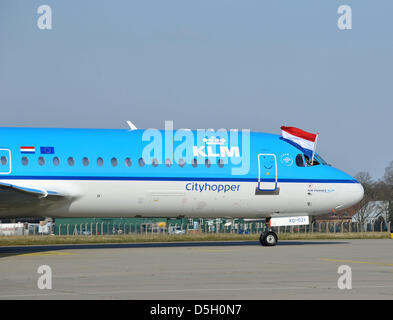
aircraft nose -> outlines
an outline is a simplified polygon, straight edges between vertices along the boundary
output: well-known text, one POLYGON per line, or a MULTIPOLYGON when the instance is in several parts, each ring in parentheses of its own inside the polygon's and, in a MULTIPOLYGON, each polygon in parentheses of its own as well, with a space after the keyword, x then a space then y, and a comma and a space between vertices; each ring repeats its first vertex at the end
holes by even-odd
POLYGON ((341 197, 335 198, 338 200, 337 205, 334 210, 340 210, 348 208, 360 202, 363 198, 364 194, 364 190, 363 186, 359 183, 352 183, 345 186, 342 193, 341 192, 341 197))
POLYGON ((341 180, 346 180, 341 186, 337 185, 337 191, 338 191, 334 197, 336 200, 336 207, 333 209, 337 211, 345 209, 357 204, 363 199, 364 195, 364 189, 361 183, 358 182, 355 178, 344 172, 339 170, 335 169, 334 173, 337 177, 339 176, 341 180))
POLYGON ((351 189, 352 189, 351 192, 352 204, 351 205, 357 204, 359 202, 363 199, 364 193, 364 189, 361 183, 355 183, 351 189))

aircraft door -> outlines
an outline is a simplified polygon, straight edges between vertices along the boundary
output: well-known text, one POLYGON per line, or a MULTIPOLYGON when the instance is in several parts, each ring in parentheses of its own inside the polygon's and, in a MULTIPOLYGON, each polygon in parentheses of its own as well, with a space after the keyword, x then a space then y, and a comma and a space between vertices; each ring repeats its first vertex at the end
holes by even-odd
POLYGON ((277 188, 277 160, 275 154, 258 154, 258 189, 262 191, 275 191, 277 188))
POLYGON ((0 175, 3 174, 7 174, 11 173, 11 154, 9 149, 0 148, 0 175))

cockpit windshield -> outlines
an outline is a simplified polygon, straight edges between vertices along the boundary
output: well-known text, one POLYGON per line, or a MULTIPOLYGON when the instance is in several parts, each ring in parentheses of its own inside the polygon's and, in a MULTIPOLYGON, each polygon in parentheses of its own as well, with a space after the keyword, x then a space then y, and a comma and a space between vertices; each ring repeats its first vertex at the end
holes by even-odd
POLYGON ((314 159, 312 160, 311 158, 304 154, 305 161, 307 165, 308 166, 323 165, 328 165, 326 161, 319 155, 315 153, 314 155, 314 159))
POLYGON ((324 165, 328 165, 328 164, 319 154, 315 154, 314 158, 315 156, 321 164, 324 165))

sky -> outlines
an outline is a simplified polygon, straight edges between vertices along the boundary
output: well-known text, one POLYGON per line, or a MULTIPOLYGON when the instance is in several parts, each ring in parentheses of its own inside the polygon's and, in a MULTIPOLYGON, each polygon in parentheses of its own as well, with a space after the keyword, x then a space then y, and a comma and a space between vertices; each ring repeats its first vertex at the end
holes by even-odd
POLYGON ((118 0, 114 1, 84 0, 1 0, 0 5, 0 126, 95 128, 128 128, 126 121, 130 120, 139 128, 164 128, 164 120, 173 120, 175 129, 184 128, 245 129, 280 134, 282 125, 298 127, 310 132, 319 132, 317 150, 328 162, 352 175, 367 170, 374 179, 381 179, 386 166, 393 160, 392 126, 393 120, 393 39, 393 2, 389 0, 370 1, 330 0, 267 1, 257 0, 118 0), (40 15, 37 11, 40 5, 49 5, 52 11, 52 30, 41 30, 37 25, 40 15), (340 5, 349 5, 352 11, 352 29, 340 30, 337 25, 340 5))

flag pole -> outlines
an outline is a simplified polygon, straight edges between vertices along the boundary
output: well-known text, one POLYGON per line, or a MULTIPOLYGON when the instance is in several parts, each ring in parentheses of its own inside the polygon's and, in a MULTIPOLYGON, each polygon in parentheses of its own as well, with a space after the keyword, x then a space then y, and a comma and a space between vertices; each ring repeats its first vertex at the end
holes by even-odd
POLYGON ((316 148, 318 138, 319 134, 318 132, 317 134, 314 146, 313 152, 312 154, 311 165, 313 165, 314 160, 314 156, 316 148))

